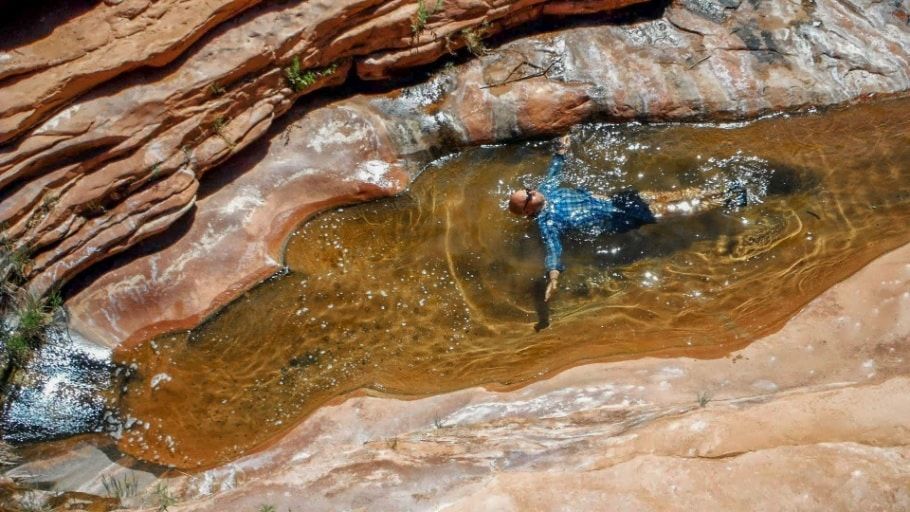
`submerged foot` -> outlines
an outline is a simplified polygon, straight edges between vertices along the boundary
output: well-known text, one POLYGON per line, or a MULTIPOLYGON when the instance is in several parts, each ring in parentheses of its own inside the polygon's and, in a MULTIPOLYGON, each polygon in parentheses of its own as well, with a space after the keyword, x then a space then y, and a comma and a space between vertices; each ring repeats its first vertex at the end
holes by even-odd
POLYGON ((724 205, 725 209, 732 210, 738 209, 747 206, 749 202, 748 197, 749 195, 745 185, 739 181, 733 181, 727 185, 724 195, 724 205))

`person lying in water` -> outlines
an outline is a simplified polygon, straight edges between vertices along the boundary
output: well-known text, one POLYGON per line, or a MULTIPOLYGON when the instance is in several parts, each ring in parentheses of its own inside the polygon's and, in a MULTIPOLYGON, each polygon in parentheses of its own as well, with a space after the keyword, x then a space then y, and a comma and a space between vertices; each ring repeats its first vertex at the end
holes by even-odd
POLYGON ((545 263, 548 281, 543 300, 548 301, 556 291, 560 274, 564 269, 561 259, 562 250, 561 237, 566 233, 574 231, 592 238, 605 233, 623 233, 670 217, 701 213, 717 207, 745 206, 747 192, 741 184, 735 183, 724 192, 693 188, 656 192, 624 190, 605 197, 581 189, 560 187, 561 175, 570 141, 568 133, 559 140, 558 148, 552 159, 545 179, 537 189, 526 188, 511 193, 508 207, 510 212, 536 220, 546 251, 545 263))

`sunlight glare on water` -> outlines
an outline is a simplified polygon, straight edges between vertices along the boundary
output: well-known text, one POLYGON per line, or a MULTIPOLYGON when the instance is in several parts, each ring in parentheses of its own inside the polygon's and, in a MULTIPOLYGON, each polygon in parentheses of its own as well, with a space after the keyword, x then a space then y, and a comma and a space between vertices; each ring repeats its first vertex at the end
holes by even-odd
POLYGON ((117 354, 118 361, 138 367, 120 400, 122 415, 133 422, 119 443, 123 450, 143 458, 190 468, 232 460, 285 431, 327 400, 360 388, 400 395, 438 393, 479 384, 517 385, 580 362, 661 354, 720 356, 776 329, 808 301, 879 254, 909 241, 910 100, 897 100, 804 117, 779 117, 741 125, 589 125, 576 128, 564 183, 603 194, 623 189, 658 190, 715 184, 734 177, 749 181, 750 207, 664 222, 627 233, 567 242, 562 287, 548 309, 541 301, 544 251, 534 224, 505 211, 508 190, 540 182, 552 153, 549 141, 468 149, 432 163, 407 192, 396 198, 327 212, 300 227, 287 246, 288 271, 249 292, 193 332, 168 335, 117 354))

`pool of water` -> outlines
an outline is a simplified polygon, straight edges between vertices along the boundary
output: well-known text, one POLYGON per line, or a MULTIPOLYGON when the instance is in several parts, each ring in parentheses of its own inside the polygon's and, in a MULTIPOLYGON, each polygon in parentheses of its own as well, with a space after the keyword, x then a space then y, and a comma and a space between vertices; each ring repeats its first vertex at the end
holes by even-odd
POLYGON ((118 444, 123 451, 149 461, 193 469, 231 460, 268 442, 329 400, 361 388, 404 397, 438 393, 479 384, 515 386, 581 362, 658 355, 718 357, 776 329, 808 301, 885 251, 910 241, 910 100, 904 99, 803 116, 769 118, 739 125, 590 125, 577 127, 565 183, 604 193, 630 187, 649 191, 703 185, 746 173, 761 177, 768 185, 762 202, 737 211, 720 211, 659 223, 626 234, 567 242, 561 289, 549 306, 542 302, 543 250, 534 223, 509 215, 504 206, 508 190, 540 181, 550 158, 551 143, 535 142, 469 149, 433 162, 401 197, 327 212, 300 227, 287 245, 287 272, 255 288, 196 330, 167 335, 114 354, 118 363, 136 368, 118 399, 126 427, 118 444))

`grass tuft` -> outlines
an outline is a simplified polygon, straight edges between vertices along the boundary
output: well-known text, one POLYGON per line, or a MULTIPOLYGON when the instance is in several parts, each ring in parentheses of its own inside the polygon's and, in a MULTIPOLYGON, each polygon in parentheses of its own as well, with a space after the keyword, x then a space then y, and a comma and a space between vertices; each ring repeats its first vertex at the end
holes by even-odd
POLYGON ((109 497, 121 500, 135 496, 138 490, 138 481, 134 473, 130 472, 121 479, 114 477, 102 476, 102 483, 106 493, 109 497))
POLYGON ((153 496, 154 504, 157 508, 157 512, 167 512, 169 507, 175 505, 177 501, 176 497, 171 494, 166 484, 160 481, 152 492, 153 496))
POLYGON ((53 290, 44 297, 37 297, 26 291, 21 289, 10 294, 9 312, 15 319, 11 329, 5 325, 0 327, 0 338, 6 357, 8 368, 21 368, 35 350, 39 348, 47 337, 48 330, 52 325, 55 313, 61 307, 63 302, 58 290, 53 290))
POLYGON ((434 14, 442 9, 444 5, 444 0, 436 0, 431 8, 427 7, 425 0, 418 0, 417 5, 417 9, 411 20, 411 27, 413 36, 416 37, 420 35, 424 30, 430 17, 434 14))

